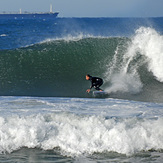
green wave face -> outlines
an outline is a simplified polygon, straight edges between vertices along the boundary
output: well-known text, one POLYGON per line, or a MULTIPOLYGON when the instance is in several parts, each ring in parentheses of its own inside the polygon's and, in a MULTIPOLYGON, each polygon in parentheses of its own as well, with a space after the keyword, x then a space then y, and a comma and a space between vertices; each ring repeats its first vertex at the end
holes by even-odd
POLYGON ((98 76, 104 79, 104 84, 102 88, 109 92, 114 97, 127 98, 132 97, 128 94, 145 94, 142 90, 148 90, 147 84, 154 86, 155 85, 162 89, 162 85, 148 69, 148 59, 139 51, 130 52, 133 44, 131 39, 120 37, 102 38, 85 38, 74 41, 57 40, 49 41, 23 48, 11 50, 5 50, 1 51, 0 60, 0 95, 17 95, 40 96, 84 97, 88 97, 85 91, 90 87, 90 82, 85 80, 85 75, 88 73, 94 76, 98 76), (124 97, 124 93, 128 95, 124 97))
POLYGON ((34 45, 26 48, 22 48, 13 50, 5 50, 1 51, 0 60, 0 95, 26 95, 49 96, 83 96, 85 92, 90 83, 86 82, 85 77, 87 73, 98 76, 102 76, 105 69, 105 65, 104 64, 109 55, 111 59, 119 39, 117 38, 89 38, 76 41, 65 41, 63 40, 47 42, 34 45))

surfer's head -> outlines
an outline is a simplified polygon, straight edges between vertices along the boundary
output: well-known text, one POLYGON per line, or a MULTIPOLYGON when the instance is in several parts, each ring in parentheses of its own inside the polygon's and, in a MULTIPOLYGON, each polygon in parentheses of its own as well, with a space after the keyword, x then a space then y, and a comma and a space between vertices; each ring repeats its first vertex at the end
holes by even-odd
POLYGON ((90 80, 90 79, 92 76, 88 74, 86 76, 86 80, 90 80))

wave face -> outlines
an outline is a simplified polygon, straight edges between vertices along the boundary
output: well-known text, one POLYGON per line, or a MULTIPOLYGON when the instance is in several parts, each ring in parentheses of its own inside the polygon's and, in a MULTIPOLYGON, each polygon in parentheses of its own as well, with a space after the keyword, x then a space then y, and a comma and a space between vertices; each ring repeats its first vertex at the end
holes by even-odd
POLYGON ((0 61, 0 95, 15 95, 50 96, 88 97, 85 91, 89 86, 91 84, 85 80, 85 75, 88 73, 94 76, 99 76, 103 78, 105 83, 102 88, 109 92, 111 97, 115 97, 147 101, 163 102, 163 56, 163 37, 157 31, 152 28, 140 27, 135 32, 134 36, 130 39, 125 37, 95 37, 79 35, 78 37, 69 37, 62 39, 49 40, 23 48, 8 50, 1 50, 0 61))

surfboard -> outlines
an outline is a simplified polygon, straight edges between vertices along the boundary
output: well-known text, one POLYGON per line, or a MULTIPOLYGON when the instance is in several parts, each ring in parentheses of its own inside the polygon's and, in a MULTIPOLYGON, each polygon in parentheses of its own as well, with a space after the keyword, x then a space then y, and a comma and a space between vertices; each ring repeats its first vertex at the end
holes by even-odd
POLYGON ((108 92, 104 91, 93 91, 93 95, 96 96, 104 96, 109 95, 108 92))

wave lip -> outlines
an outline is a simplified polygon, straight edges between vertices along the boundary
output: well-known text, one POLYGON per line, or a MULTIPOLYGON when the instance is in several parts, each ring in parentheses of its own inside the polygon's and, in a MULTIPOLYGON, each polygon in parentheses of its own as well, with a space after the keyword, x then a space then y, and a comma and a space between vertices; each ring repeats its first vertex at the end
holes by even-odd
POLYGON ((40 42, 40 44, 45 43, 53 42, 58 41, 63 41, 67 42, 74 41, 79 41, 85 39, 93 38, 96 39, 108 38, 110 37, 98 36, 91 35, 89 34, 78 33, 73 35, 71 34, 69 34, 63 37, 59 37, 46 39, 40 42))

